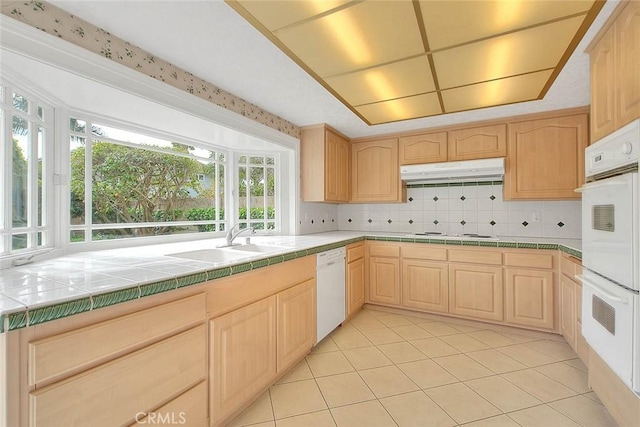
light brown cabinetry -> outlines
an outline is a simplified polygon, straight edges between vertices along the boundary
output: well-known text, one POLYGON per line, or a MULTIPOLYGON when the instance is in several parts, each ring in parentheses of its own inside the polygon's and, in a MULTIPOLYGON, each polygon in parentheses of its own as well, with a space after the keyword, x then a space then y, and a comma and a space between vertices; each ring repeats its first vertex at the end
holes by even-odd
POLYGON ((405 165, 448 161, 447 150, 448 150, 447 139, 447 131, 442 132, 430 133, 401 137, 399 139, 399 157, 400 165, 405 165))
POLYGON ((368 255, 367 262, 368 266, 367 277, 368 285, 366 299, 367 302, 396 306, 400 305, 401 301, 400 262, 400 247, 396 244, 390 244, 371 242, 366 245, 368 255))
POLYGON ((586 114, 574 115, 519 122, 510 124, 504 187, 504 199, 579 199, 581 195, 573 190, 581 186, 584 180, 584 150, 588 144, 588 118, 586 114))
POLYGON ((449 313, 475 318, 499 321, 503 321, 503 289, 502 267, 474 265, 470 264, 449 264, 449 313))
POLYGON ((547 329, 554 329, 554 271, 512 268, 505 268, 506 287, 506 295, 505 307, 506 321, 512 324, 547 329))
POLYGON ((364 304, 365 300, 365 247, 364 242, 359 242, 347 246, 346 292, 346 317, 347 319, 357 312, 364 304))
POLYGON ((276 374, 276 296, 274 295, 212 320, 210 327, 211 332, 210 347, 212 387, 211 406, 212 417, 214 425, 228 417, 230 413, 239 408, 269 384, 276 374))
POLYGON ((348 140, 325 125, 303 128, 301 132, 301 193, 303 201, 314 202, 331 202, 340 203, 349 201, 349 191, 351 178, 349 169, 350 159, 350 146, 348 140))
POLYGON ((307 354, 315 343, 316 331, 316 317, 315 256, 309 256, 291 261, 217 280, 208 295, 210 312, 214 318, 210 321, 210 406, 214 425, 221 425, 239 412, 254 398, 275 381, 278 375, 283 372, 307 354))
POLYGON ((277 294, 277 372, 283 372, 307 354, 316 342, 316 296, 315 279, 312 279, 277 294))
POLYGON ((503 157, 507 155, 506 134, 506 124, 495 124, 486 126, 448 131, 448 160, 453 161, 488 158, 503 157))
POLYGON ((449 293, 449 281, 446 248, 421 244, 404 244, 401 248, 402 259, 401 264, 402 306, 407 308, 446 313, 448 309, 449 293))
POLYGON ((588 47, 591 61, 591 142, 596 141, 640 116, 640 75, 638 71, 640 67, 640 3, 633 1, 621 3, 612 15, 614 19, 606 24, 596 38, 596 42, 588 47))
POLYGON ((403 202, 406 195, 406 187, 400 179, 398 155, 398 138, 353 142, 351 146, 352 176, 352 202, 403 202))
MULTIPOLYGON (((25 330, 25 336, 34 335, 38 338, 28 341, 28 418, 28 424, 34 426, 83 425, 103 426, 132 424, 143 414, 156 410, 165 402, 178 398, 183 393, 199 384, 206 384, 206 338, 204 293, 84 326, 68 329, 78 319, 63 319, 43 327, 46 336, 41 336, 32 329, 25 330), (47 328, 67 330, 63 333, 46 334, 47 328)), ((195 420, 207 417, 206 387, 191 391, 190 401, 195 409, 193 413, 185 407, 183 417, 195 420)))
POLYGON ((560 261, 560 267, 559 314, 559 326, 560 332, 584 363, 588 364, 589 356, 589 347, 586 341, 582 335, 582 286, 578 278, 582 273, 581 261, 567 254, 562 254, 560 261))

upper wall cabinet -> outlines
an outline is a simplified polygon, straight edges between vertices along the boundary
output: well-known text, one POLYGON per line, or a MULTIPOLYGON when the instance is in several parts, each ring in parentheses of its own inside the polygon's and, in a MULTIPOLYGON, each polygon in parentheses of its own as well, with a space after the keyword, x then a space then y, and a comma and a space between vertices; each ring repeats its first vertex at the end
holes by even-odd
POLYGON ((507 152, 506 133, 506 124, 498 124, 494 125, 448 131, 448 160, 454 161, 489 158, 501 157, 505 157, 507 152))
POLYGON ((408 136, 399 138, 399 151, 400 165, 406 165, 447 161, 447 131, 408 136))
POLYGON ((390 139, 355 142, 351 144, 352 178, 352 202, 403 202, 406 195, 406 188, 400 178, 398 155, 399 150, 397 137, 390 139))
POLYGON ((591 62, 591 142, 596 141, 640 116, 640 58, 640 2, 621 2, 619 11, 614 12, 615 19, 603 27, 601 35, 596 38, 597 42, 589 47, 591 62))
POLYGON ((509 125, 509 136, 504 185, 504 199, 578 199, 581 195, 573 191, 584 183, 584 150, 588 144, 588 118, 587 113, 513 123, 509 125))
POLYGON ((350 176, 349 166, 350 152, 349 141, 328 127, 324 126, 316 126, 301 129, 301 172, 302 176, 301 191, 303 200, 309 202, 326 202, 341 203, 349 201, 350 176))

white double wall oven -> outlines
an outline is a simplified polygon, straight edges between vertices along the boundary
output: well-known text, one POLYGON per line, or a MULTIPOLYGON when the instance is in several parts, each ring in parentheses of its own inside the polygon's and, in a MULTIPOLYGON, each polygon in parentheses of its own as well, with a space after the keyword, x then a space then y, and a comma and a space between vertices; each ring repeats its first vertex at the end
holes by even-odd
POLYGON ((640 182, 638 172, 638 162, 640 151, 640 118, 587 148, 585 155, 585 168, 587 183, 577 191, 582 191, 583 288, 583 335, 591 347, 610 367, 631 390, 640 395, 640 245, 640 182))

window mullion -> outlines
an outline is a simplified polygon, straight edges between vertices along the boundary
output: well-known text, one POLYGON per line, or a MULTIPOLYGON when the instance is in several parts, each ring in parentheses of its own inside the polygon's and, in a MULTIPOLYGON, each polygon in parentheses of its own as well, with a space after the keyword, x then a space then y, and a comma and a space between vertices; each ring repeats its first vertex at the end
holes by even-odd
MULTIPOLYGON (((12 118, 11 109, 7 107, 9 104, 8 99, 11 92, 9 88, 5 87, 3 110, 2 137, 5 142, 3 152, 0 156, 2 160, 5 172, 2 177, 2 184, 3 194, 12 195, 13 160, 12 157, 13 144, 12 131, 12 118)), ((3 204, 2 214, 0 213, 1 226, 4 231, 2 249, 2 253, 6 254, 10 253, 12 237, 12 230, 11 213, 12 205, 6 197, 3 204)))
MULTIPOLYGON (((28 156, 28 167, 27 171, 28 177, 27 181, 28 189, 28 209, 29 209, 27 222, 28 234, 28 249, 35 249, 37 246, 38 202, 38 189, 37 168, 38 170, 37 155, 38 151, 37 146, 37 126, 32 119, 28 121, 29 133, 28 156)), ((34 103, 30 100, 30 110, 34 107, 34 103)))
POLYGON ((93 138, 90 130, 92 125, 92 123, 87 120, 85 130, 86 134, 85 139, 85 184, 84 182, 85 190, 84 222, 85 228, 85 242, 89 242, 92 241, 92 230, 91 225, 93 224, 92 199, 92 185, 93 187, 92 178, 93 174, 92 165, 92 156, 93 138))

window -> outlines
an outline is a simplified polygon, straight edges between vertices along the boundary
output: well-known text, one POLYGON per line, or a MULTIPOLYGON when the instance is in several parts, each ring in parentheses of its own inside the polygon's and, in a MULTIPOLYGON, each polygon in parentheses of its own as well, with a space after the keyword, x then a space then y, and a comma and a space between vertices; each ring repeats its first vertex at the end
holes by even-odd
POLYGON ((51 158, 53 138, 53 110, 34 97, 4 84, 0 89, 0 117, 1 141, 0 164, 5 172, 0 177, 0 183, 3 195, 0 199, 0 255, 25 252, 52 245, 52 222, 49 204, 52 179, 52 165, 51 158))
POLYGON ((238 221, 241 228, 251 227, 257 230, 276 230, 276 216, 276 157, 272 156, 248 155, 238 155, 238 221))
POLYGON ((224 205, 225 155, 221 152, 209 150, 188 141, 176 141, 127 130, 77 116, 69 119, 70 143, 70 239, 72 243, 210 231, 223 231, 225 227, 224 205))

